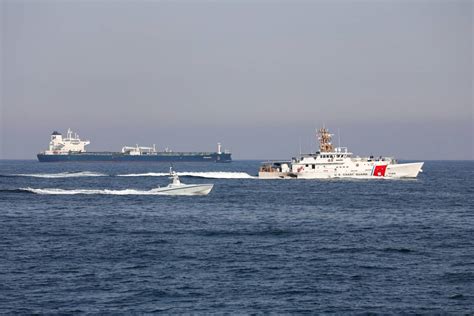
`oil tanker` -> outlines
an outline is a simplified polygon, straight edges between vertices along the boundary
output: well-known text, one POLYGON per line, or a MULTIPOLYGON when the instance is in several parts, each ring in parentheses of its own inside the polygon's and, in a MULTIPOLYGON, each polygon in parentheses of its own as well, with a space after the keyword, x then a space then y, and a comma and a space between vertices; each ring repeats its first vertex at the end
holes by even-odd
POLYGON ((221 143, 217 143, 217 152, 175 152, 167 148, 161 151, 157 150, 155 144, 151 147, 131 146, 124 146, 120 152, 111 152, 107 151, 95 152, 86 151, 85 147, 90 144, 90 140, 81 140, 79 135, 68 129, 65 137, 60 133, 56 131, 52 132, 48 150, 38 153, 37 157, 40 162, 93 162, 100 161, 123 162, 206 162, 227 163, 232 161, 231 154, 228 150, 221 151, 221 143))

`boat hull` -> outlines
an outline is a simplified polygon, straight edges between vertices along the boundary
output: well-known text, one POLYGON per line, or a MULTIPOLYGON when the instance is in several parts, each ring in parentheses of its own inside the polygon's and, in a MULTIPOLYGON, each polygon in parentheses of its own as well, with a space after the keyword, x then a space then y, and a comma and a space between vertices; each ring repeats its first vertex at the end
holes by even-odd
POLYGON ((334 172, 334 169, 328 169, 323 172, 309 172, 295 173, 295 176, 299 179, 317 179, 340 178, 365 179, 371 179, 390 178, 394 179, 403 178, 416 178, 422 170, 423 162, 418 162, 414 163, 392 164, 375 166, 370 173, 365 170, 355 170, 344 173, 338 173, 334 172), (382 167, 383 172, 377 172, 377 167, 382 167))
POLYGON ((258 177, 261 179, 284 179, 297 178, 295 177, 297 176, 290 172, 261 172, 261 170, 258 174, 258 177))
POLYGON ((182 184, 184 185, 172 186, 173 185, 162 188, 154 189, 154 193, 165 195, 208 195, 211 191, 213 187, 213 184, 202 184, 192 185, 182 184))
POLYGON ((38 154, 37 157, 40 162, 206 162, 227 163, 232 161, 231 154, 229 153, 197 153, 183 152, 163 153, 140 155, 130 155, 117 152, 84 152, 80 153, 58 154, 38 154))
POLYGON ((383 165, 386 166, 383 173, 379 171, 378 173, 375 165, 371 171, 366 170, 353 170, 342 173, 337 173, 337 169, 329 168, 321 171, 309 172, 259 172, 259 178, 264 179, 287 179, 291 178, 304 179, 325 179, 338 178, 361 179, 371 179, 390 178, 394 179, 401 178, 416 178, 422 170, 423 162, 418 162, 414 163, 393 164, 383 165))
POLYGON ((387 166, 386 177, 397 178, 416 178, 421 171, 422 173, 422 167, 424 163, 422 162, 418 162, 416 163, 393 164, 387 166))

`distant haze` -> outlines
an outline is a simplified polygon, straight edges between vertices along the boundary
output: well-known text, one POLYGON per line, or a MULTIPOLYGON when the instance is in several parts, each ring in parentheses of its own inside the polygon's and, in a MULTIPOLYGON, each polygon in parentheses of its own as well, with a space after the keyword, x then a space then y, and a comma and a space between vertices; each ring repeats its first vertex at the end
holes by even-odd
POLYGON ((324 125, 334 133, 341 132, 341 143, 357 154, 392 155, 402 159, 473 159, 473 1, 242 1, 34 1, 0 0, 1 46, 1 76, 0 159, 35 159, 36 153, 47 148, 51 131, 57 130, 63 133, 69 127, 91 141, 88 150, 119 150, 124 145, 155 145, 176 150, 214 150, 218 141, 233 152, 234 159, 280 159, 293 157, 301 147, 304 152, 316 149, 315 129, 324 125))

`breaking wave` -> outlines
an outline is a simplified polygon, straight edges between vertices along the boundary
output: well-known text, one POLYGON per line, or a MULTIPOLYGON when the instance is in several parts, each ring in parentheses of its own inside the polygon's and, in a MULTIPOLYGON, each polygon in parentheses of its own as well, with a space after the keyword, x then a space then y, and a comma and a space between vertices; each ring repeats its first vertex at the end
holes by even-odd
POLYGON ((131 189, 116 190, 100 189, 73 189, 69 190, 52 188, 38 189, 28 187, 19 189, 20 191, 25 192, 29 192, 37 194, 46 195, 108 195, 162 195, 164 192, 158 192, 155 188, 147 191, 131 189))
MULTIPOLYGON (((243 172, 178 172, 177 175, 184 177, 196 177, 200 178, 219 179, 253 179, 258 178, 247 173, 243 172)), ((123 177, 160 177, 169 176, 169 173, 158 173, 151 172, 147 173, 127 174, 116 175, 123 177)))
POLYGON ((80 177, 94 177, 107 176, 106 174, 87 171, 82 171, 84 172, 69 172, 55 173, 27 174, 15 174, 10 176, 14 176, 25 177, 48 178, 59 178, 80 177))

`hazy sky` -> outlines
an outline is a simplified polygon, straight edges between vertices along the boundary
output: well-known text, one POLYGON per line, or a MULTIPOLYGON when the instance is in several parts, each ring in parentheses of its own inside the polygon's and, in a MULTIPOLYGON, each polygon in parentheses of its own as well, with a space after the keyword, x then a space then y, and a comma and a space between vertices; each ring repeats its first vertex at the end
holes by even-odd
POLYGON ((235 159, 273 159, 289 158, 297 153, 301 144, 304 151, 315 150, 314 129, 324 124, 334 132, 340 130, 342 143, 357 154, 392 155, 404 159, 473 159, 473 1, 174 1, 35 1, 1 0, 1 79, 0 158, 19 158, 34 159, 37 152, 46 149, 52 130, 65 131, 69 126, 91 141, 90 150, 119 150, 124 145, 147 145, 155 143, 160 148, 167 146, 175 150, 213 150, 218 140, 231 150, 235 159))

